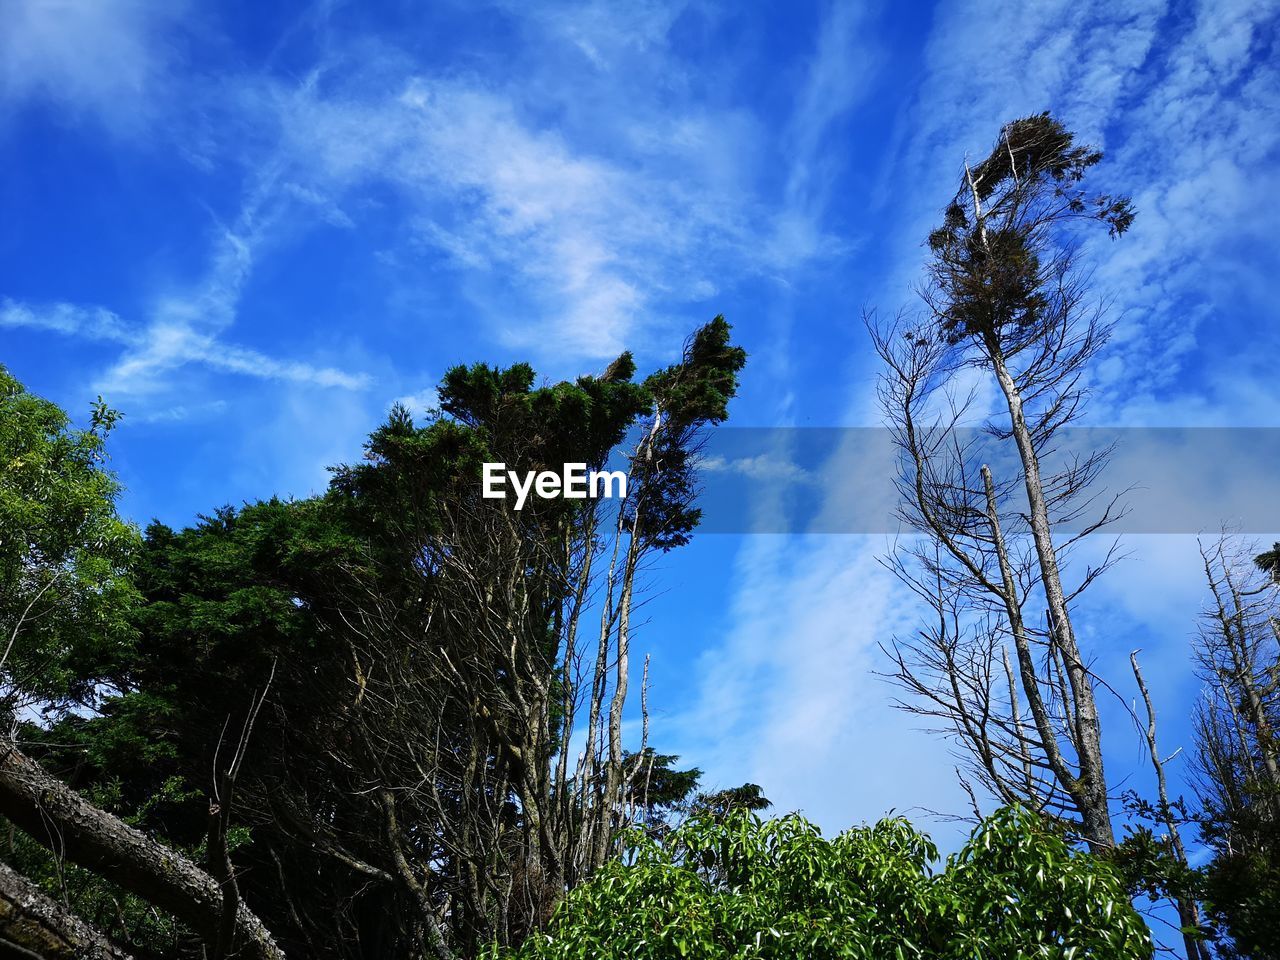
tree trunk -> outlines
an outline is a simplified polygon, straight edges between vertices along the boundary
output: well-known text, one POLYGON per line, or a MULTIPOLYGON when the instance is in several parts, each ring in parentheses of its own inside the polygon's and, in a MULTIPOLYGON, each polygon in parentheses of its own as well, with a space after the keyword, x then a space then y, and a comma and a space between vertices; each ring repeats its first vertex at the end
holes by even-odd
POLYGON ((397 818, 394 793, 384 788, 381 792, 381 800, 386 819, 390 849, 398 877, 419 908, 419 916, 424 925, 431 950, 439 960, 456 960, 446 941, 425 888, 415 876, 411 867, 404 855, 402 845, 403 839, 397 818))
POLYGON ((10 947, 9 952, 50 960, 131 960, 130 955, 114 945, 95 929, 74 915, 61 904, 48 897, 36 886, 0 861, 0 947, 10 947))
MULTIPOLYGON (((1059 747, 1049 714, 1040 691, 1034 659, 1018 599, 1018 592, 999 519, 991 471, 985 463, 981 469, 993 546, 996 552, 1002 579, 1003 599, 1018 659, 1020 678, 1045 755, 1055 776, 1077 804, 1082 806, 1079 785, 1059 747)), ((1010 675, 1011 707, 1016 717, 1018 708, 1014 703, 1013 683, 1010 675)), ((1034 806, 1036 801, 1034 790, 1029 787, 1027 801, 1034 806)), ((1031 781, 1029 767, 1024 767, 1029 785, 1031 781)), ((1004 652, 1006 671, 1009 667, 1006 648, 1004 652)))
MULTIPOLYGON (((1169 842, 1175 861, 1184 868, 1188 868, 1188 858, 1169 799, 1164 763, 1159 754, 1155 708, 1138 661, 1138 650, 1130 653, 1131 666, 1146 709, 1148 721, 1145 733, 1149 752, 1157 780, 1160 813, 1169 832, 1169 842)), ((1183 930, 1184 944, 1187 960, 1211 960, 1208 947, 1199 936, 1187 931, 1188 926, 1198 929, 1202 926, 1199 904, 1187 892, 1173 898, 1183 930)))
POLYGON ((1080 654, 1071 625, 1052 536, 1038 458, 1024 414, 1021 393, 997 343, 992 339, 987 346, 996 376, 1009 408, 1011 430, 1023 467, 1031 530, 1039 563, 1042 583, 1051 619, 1051 641, 1063 653, 1075 714, 1075 740, 1080 772, 1079 802, 1085 836, 1091 845, 1105 849, 1113 847, 1115 843, 1103 764, 1100 724, 1090 676, 1080 654))
MULTIPOLYGON (((52 852, 99 875, 168 912, 192 928, 207 943, 216 944, 222 920, 223 898, 219 883, 189 860, 88 802, 17 749, 11 740, 0 744, 0 812, 52 852)), ((283 955, 262 922, 242 903, 236 913, 237 950, 229 955, 257 960, 283 960, 283 955)))

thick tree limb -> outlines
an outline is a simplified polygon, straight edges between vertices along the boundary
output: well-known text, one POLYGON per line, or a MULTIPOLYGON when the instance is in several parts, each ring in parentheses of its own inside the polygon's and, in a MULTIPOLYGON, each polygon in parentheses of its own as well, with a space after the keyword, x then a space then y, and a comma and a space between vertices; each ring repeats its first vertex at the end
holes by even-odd
POLYGON ((130 956, 62 905, 46 895, 31 882, 0 861, 0 947, 9 947, 11 953, 27 954, 46 960, 131 960, 130 956))
MULTIPOLYGON (((0 742, 0 813, 58 855, 92 871, 177 917, 209 943, 216 943, 222 917, 223 897, 217 882, 188 859, 91 804, 21 752, 12 741, 0 742)), ((254 960, 283 960, 283 954, 259 919, 241 903, 236 918, 238 957, 254 960)))

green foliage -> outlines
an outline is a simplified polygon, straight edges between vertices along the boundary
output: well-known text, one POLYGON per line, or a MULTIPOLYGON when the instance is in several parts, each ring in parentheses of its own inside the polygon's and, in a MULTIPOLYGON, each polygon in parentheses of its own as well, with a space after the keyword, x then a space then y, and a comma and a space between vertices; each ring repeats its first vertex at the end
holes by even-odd
POLYGON ((65 413, 54 404, 31 394, 6 370, 0 366, 0 692, 4 696, 3 709, 12 710, 20 703, 56 707, 94 701, 96 681, 109 676, 123 660, 131 638, 126 617, 135 597, 126 573, 138 540, 136 531, 117 516, 115 502, 120 488, 105 464, 105 436, 120 417, 99 399, 92 412, 91 429, 74 429, 65 413))
MULTIPOLYGON (((602 377, 582 376, 573 381, 538 387, 532 367, 520 363, 504 369, 482 364, 452 367, 439 385, 440 413, 418 426, 406 410, 397 406, 366 443, 364 463, 335 468, 330 495, 346 505, 347 519, 380 548, 394 551, 407 545, 411 555, 424 540, 440 533, 443 522, 481 504, 479 480, 484 462, 504 462, 511 471, 560 470, 567 461, 601 466, 640 416, 652 408, 652 397, 645 387, 630 381, 636 367, 629 354, 622 354, 602 377)), ((586 507, 581 501, 531 499, 521 520, 536 530, 555 526, 586 507)))
POLYGON ((1280 721, 1280 650, 1276 616, 1280 613, 1280 542, 1252 558, 1252 570, 1244 557, 1226 559, 1221 551, 1205 561, 1215 600, 1223 614, 1201 633, 1200 664, 1206 689, 1197 714, 1198 791, 1201 807, 1197 818, 1202 840, 1213 856, 1199 872, 1203 900, 1218 935, 1215 951, 1228 960, 1280 960, 1280 789, 1267 761, 1275 762, 1280 721))
POLYGON ((1275 788, 1258 781, 1246 780, 1232 785, 1239 804, 1227 809, 1208 796, 1200 816, 1202 839, 1213 852, 1213 857, 1201 870, 1198 877, 1207 911, 1220 935, 1216 950, 1226 960, 1280 960, 1280 841, 1280 825, 1275 814, 1280 805, 1275 788))
POLYGON ((632 787, 632 800, 640 814, 639 819, 645 832, 655 838, 667 835, 681 823, 698 817, 725 818, 738 811, 763 811, 771 805, 758 784, 750 783, 708 792, 700 789, 703 772, 700 768, 676 769, 679 756, 659 754, 648 746, 641 754, 624 751, 624 768, 637 770, 632 787))
POLYGON ((635 789, 640 795, 640 802, 648 812, 650 819, 668 810, 677 809, 695 794, 703 771, 697 767, 679 771, 674 765, 680 758, 675 755, 658 754, 652 747, 646 747, 640 754, 624 751, 624 767, 637 769, 635 789))
POLYGON ((534 371, 525 363, 503 370, 483 364, 452 368, 444 375, 439 390, 442 411, 456 422, 475 431, 491 453, 511 457, 510 463, 521 462, 521 469, 557 468, 565 462, 602 463, 638 416, 650 409, 652 400, 646 388, 631 381, 636 366, 628 353, 613 361, 604 377, 582 376, 574 381, 534 388, 534 371))
MULTIPOLYGON (((1124 880, 1131 898, 1145 897, 1152 904, 1164 901, 1174 904, 1201 904, 1205 900, 1204 874, 1188 865, 1175 848, 1168 827, 1170 821, 1182 828, 1193 824, 1196 819, 1182 799, 1171 800, 1167 806, 1144 799, 1134 791, 1127 791, 1121 796, 1130 821, 1125 824, 1125 836, 1107 858, 1124 880)), ((1182 932, 1194 939, 1203 940, 1213 939, 1215 933, 1205 922, 1192 925, 1193 918, 1189 916, 1183 918, 1188 925, 1182 932)))
MULTIPOLYGON (((523 719, 511 714, 507 653, 516 639, 520 668, 547 684, 551 735, 562 713, 559 658, 574 582, 566 576, 566 549, 601 550, 584 501, 534 499, 518 514, 481 497, 481 463, 499 459, 515 470, 558 469, 564 462, 604 463, 662 403, 670 453, 700 425, 725 418, 742 358, 719 319, 691 338, 686 359, 650 382, 635 383, 635 361, 624 353, 600 375, 541 385, 528 365, 454 367, 439 386, 440 410, 418 423, 400 406, 370 436, 361 462, 336 468, 328 494, 302 501, 276 500, 216 510, 185 531, 153 523, 133 556, 133 577, 142 600, 125 623, 137 636, 127 657, 109 660, 113 692, 92 715, 67 715, 49 729, 28 728, 33 753, 52 771, 129 821, 202 861, 214 756, 222 731, 239 731, 253 694, 273 675, 268 702, 254 729, 232 810, 238 883, 244 897, 291 956, 396 958, 418 955, 417 905, 399 886, 350 865, 355 862, 394 872, 376 783, 395 785, 402 823, 413 825, 404 852, 441 902, 452 897, 447 933, 460 951, 489 928, 480 911, 463 902, 464 871, 474 869, 456 827, 468 800, 491 789, 503 851, 521 843, 520 809, 505 767, 513 761, 523 719), (477 584, 513 583, 509 606, 480 604, 469 587, 477 584), (482 759, 478 790, 461 790, 466 759, 473 748, 482 759), (435 792, 419 788, 425 768, 436 778, 435 792)), ((678 771, 666 756, 657 758, 649 799, 659 819, 696 789, 697 771, 678 771)), ((130 942, 167 956, 197 955, 127 914, 130 942)), ((107 923, 119 893, 105 884, 87 884, 76 902, 81 912, 107 923)), ((507 920, 512 938, 543 918, 512 914, 507 920)), ((646 491, 657 528, 660 501, 670 493, 654 484, 646 491)), ((533 759, 546 771, 553 740, 544 736, 533 759)), ((680 514, 686 539, 697 515, 680 514)), ((57 891, 54 872, 40 874, 57 891)))
POLYGON ((1260 554, 1255 558, 1255 562, 1259 569, 1271 574, 1274 579, 1280 579, 1280 541, 1273 544, 1271 549, 1260 554))
POLYGON ((943 224, 929 235, 928 244, 935 260, 930 269, 947 303, 942 325, 944 334, 955 344, 968 337, 1001 338, 1033 330, 1060 310, 1063 303, 1049 291, 1062 276, 1069 257, 1055 251, 1048 233, 1052 225, 1078 219, 1103 222, 1112 236, 1123 234, 1133 222, 1134 214, 1129 198, 1089 193, 1080 185, 1089 169, 1102 160, 1102 152, 1074 142, 1074 135, 1047 112, 1006 123, 988 158, 966 170, 966 180, 945 212, 943 224))
POLYGON ((730 339, 731 327, 722 316, 718 316, 697 330, 686 345, 681 361, 648 377, 644 385, 657 400, 659 407, 679 426, 694 422, 721 423, 728 417, 727 404, 737 392, 737 376, 746 362, 746 350, 732 345, 730 339))
POLYGON ((705 425, 721 423, 728 417, 727 404, 737 392, 738 376, 746 361, 746 351, 730 343, 730 326, 720 315, 694 333, 686 344, 680 362, 647 377, 644 388, 652 398, 657 414, 656 429, 646 438, 631 461, 631 479, 644 488, 644 494, 631 506, 639 520, 635 525, 637 534, 645 543, 666 551, 686 544, 702 513, 693 506, 696 490, 694 460, 699 447, 699 432, 705 425))
POLYGON ((967 845, 935 873, 936 848, 903 819, 890 819, 827 839, 799 815, 764 822, 747 812, 693 820, 661 841, 640 837, 628 861, 615 863, 568 897, 545 934, 532 937, 513 957, 523 960, 587 960, 605 956, 641 960, 751 958, 973 960, 977 958, 1099 958, 1129 960, 1153 955, 1146 927, 1129 903, 1120 879, 1107 864, 1076 850, 1030 814, 1013 808, 999 812, 975 829, 967 845))
MULTIPOLYGON (((327 573, 350 556, 350 542, 322 500, 284 501, 274 499, 235 510, 223 507, 182 532, 154 522, 133 557, 132 578, 141 600, 130 613, 132 640, 127 659, 109 661, 117 693, 104 699, 92 714, 70 713, 46 729, 27 724, 21 735, 32 755, 94 803, 204 864, 213 755, 222 729, 239 730, 251 696, 278 662, 271 719, 250 749, 248 777, 258 791, 279 782, 282 761, 295 760, 302 778, 310 777, 315 759, 297 747, 324 706, 316 702, 314 685, 327 667, 341 667, 344 651, 326 639, 313 608, 327 573)), ((44 850, 18 835, 5 858, 56 896, 66 895, 76 912, 143 956, 200 956, 198 942, 178 924, 87 871, 56 863, 44 850)), ((246 808, 228 833, 244 889, 271 923, 288 914, 259 895, 279 883, 268 851, 252 843, 256 830, 269 842, 279 836, 262 812, 246 808)), ((317 885, 325 878, 312 864, 299 864, 317 885)))
POLYGON ((1275 960, 1280 957, 1280 862, 1280 837, 1272 827, 1272 835, 1258 846, 1219 853, 1205 870, 1204 889, 1206 904, 1212 916, 1230 939, 1218 945, 1219 956, 1233 960, 1275 960))
POLYGON ((748 811, 759 812, 771 806, 771 802, 764 795, 760 785, 752 783, 745 783, 739 786, 706 793, 700 793, 695 799, 695 809, 711 816, 727 816, 736 811, 748 811))

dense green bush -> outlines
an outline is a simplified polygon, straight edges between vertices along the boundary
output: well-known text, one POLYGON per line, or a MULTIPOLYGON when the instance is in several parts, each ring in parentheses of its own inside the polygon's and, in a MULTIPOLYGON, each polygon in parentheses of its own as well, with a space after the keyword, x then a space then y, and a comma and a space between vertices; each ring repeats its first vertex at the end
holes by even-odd
POLYGON ((889 819, 825 840, 814 825, 795 815, 765 822, 749 813, 693 820, 660 842, 640 837, 626 861, 612 864, 566 899, 546 933, 534 937, 514 956, 523 960, 583 960, 605 958, 724 960, 728 958, 866 958, 870 960, 966 960, 1018 958, 1147 958, 1153 953, 1146 927, 1129 902, 1119 878, 1107 864, 1076 850, 1027 812, 1007 808, 979 825, 965 847, 936 871, 937 852, 932 842, 903 819, 889 819))

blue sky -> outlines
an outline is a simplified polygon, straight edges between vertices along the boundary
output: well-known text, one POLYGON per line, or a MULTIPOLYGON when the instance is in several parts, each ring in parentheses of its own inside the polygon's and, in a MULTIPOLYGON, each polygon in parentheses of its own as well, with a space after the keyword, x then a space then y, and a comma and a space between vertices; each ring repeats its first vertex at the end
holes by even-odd
MULTIPOLYGON (((1089 247, 1098 293, 1110 299, 1118 334, 1096 368, 1090 423, 1113 426, 1280 426, 1279 323, 1271 284, 1280 271, 1280 88, 1276 4, 1233 0, 880 3, 288 3, 5 0, 0 46, 0 359, 35 390, 79 412, 100 392, 127 417, 113 444, 131 518, 181 524, 220 504, 321 490, 327 464, 358 458, 361 440, 397 398, 423 409, 441 372, 454 362, 530 360, 552 380, 598 369, 625 346, 647 367, 669 361, 693 326, 724 312, 751 355, 733 422, 755 426, 876 426, 875 370, 860 313, 907 304, 922 261, 921 242, 948 197, 965 153, 982 154, 1003 120, 1049 108, 1109 154, 1096 175, 1108 188, 1133 194, 1139 217, 1129 236, 1089 247)), ((640 646, 653 651, 655 737, 724 784, 757 780, 781 808, 802 808, 832 829, 894 809, 965 812, 946 748, 890 709, 875 644, 910 629, 917 611, 877 564, 884 536, 705 536, 658 566, 640 646)), ((1143 647, 1170 750, 1184 744, 1193 686, 1185 656, 1203 594, 1193 536, 1131 536, 1129 560, 1091 591, 1081 636, 1126 697, 1128 650, 1143 647)), ((1148 771, 1120 706, 1109 714, 1110 771, 1145 787, 1148 771)))

